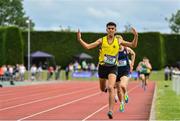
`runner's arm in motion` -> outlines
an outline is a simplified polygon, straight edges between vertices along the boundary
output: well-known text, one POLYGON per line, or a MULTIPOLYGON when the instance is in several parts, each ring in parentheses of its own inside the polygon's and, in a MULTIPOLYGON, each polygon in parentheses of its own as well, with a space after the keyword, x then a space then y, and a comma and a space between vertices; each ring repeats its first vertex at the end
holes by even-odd
POLYGON ((135 53, 131 48, 128 47, 126 48, 129 55, 130 53, 131 56, 131 61, 130 65, 131 71, 132 73, 133 70, 135 59, 136 54, 135 53))
POLYGON ((101 38, 92 43, 89 43, 89 44, 84 41, 81 37, 81 33, 79 29, 78 28, 77 37, 77 38, 81 45, 86 49, 91 49, 96 47, 102 43, 102 39, 101 38))
POLYGON ((131 29, 133 30, 131 30, 134 35, 134 38, 132 42, 125 41, 121 39, 120 40, 120 44, 122 44, 124 46, 132 47, 133 48, 137 47, 138 39, 138 34, 134 28, 131 29))
POLYGON ((141 60, 138 64, 137 69, 135 70, 140 71, 142 67, 141 64, 142 66, 142 62, 141 60))
POLYGON ((145 63, 147 68, 151 70, 152 68, 151 63, 150 65, 149 58, 146 63, 145 63))

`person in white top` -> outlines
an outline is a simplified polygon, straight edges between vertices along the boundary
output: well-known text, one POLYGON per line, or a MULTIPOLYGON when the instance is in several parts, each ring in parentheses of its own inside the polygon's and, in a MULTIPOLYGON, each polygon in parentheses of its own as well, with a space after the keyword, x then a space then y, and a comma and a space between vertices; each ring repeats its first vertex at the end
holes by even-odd
POLYGON ((34 64, 31 68, 31 79, 32 81, 36 79, 35 76, 36 76, 37 68, 34 64))
POLYGON ((26 69, 24 65, 22 63, 19 67, 20 80, 23 81, 24 81, 26 69))

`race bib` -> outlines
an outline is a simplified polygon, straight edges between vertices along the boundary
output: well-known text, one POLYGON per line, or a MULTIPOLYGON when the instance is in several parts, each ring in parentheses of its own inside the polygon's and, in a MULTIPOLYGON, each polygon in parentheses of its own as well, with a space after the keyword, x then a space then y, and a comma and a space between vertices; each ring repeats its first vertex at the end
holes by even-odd
POLYGON ((147 69, 145 68, 141 68, 140 71, 140 73, 147 73, 147 69))
POLYGON ((119 60, 118 62, 118 66, 127 66, 127 61, 125 60, 119 60))
POLYGON ((106 64, 110 64, 115 65, 116 61, 116 56, 105 55, 104 60, 104 61, 106 64))

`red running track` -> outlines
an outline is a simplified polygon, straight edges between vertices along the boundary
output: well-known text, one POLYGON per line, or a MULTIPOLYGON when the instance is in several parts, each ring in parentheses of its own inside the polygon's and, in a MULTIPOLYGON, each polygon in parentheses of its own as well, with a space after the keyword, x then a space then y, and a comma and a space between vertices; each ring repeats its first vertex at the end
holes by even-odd
MULTIPOLYGON (((17 121, 26 120, 77 120, 81 121, 90 120, 109 120, 106 114, 108 110, 108 94, 100 92, 99 87, 99 82, 84 82, 66 82, 47 84, 43 84, 27 86, 23 86, 7 88, 0 88, 0 120, 19 120, 17 121)), ((137 82, 133 82, 129 83, 128 89, 129 93, 129 103, 125 107, 125 112, 118 112, 119 103, 115 103, 114 116, 113 120, 148 120, 149 118, 151 107, 155 86, 154 82, 150 81, 148 84, 148 88, 145 92, 137 82)))

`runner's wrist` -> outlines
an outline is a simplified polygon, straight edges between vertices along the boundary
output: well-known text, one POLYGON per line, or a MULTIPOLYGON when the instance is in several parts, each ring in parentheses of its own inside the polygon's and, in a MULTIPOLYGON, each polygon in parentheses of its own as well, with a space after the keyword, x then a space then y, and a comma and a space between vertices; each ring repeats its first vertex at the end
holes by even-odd
POLYGON ((82 40, 81 36, 80 38, 78 38, 79 41, 83 41, 82 40))

